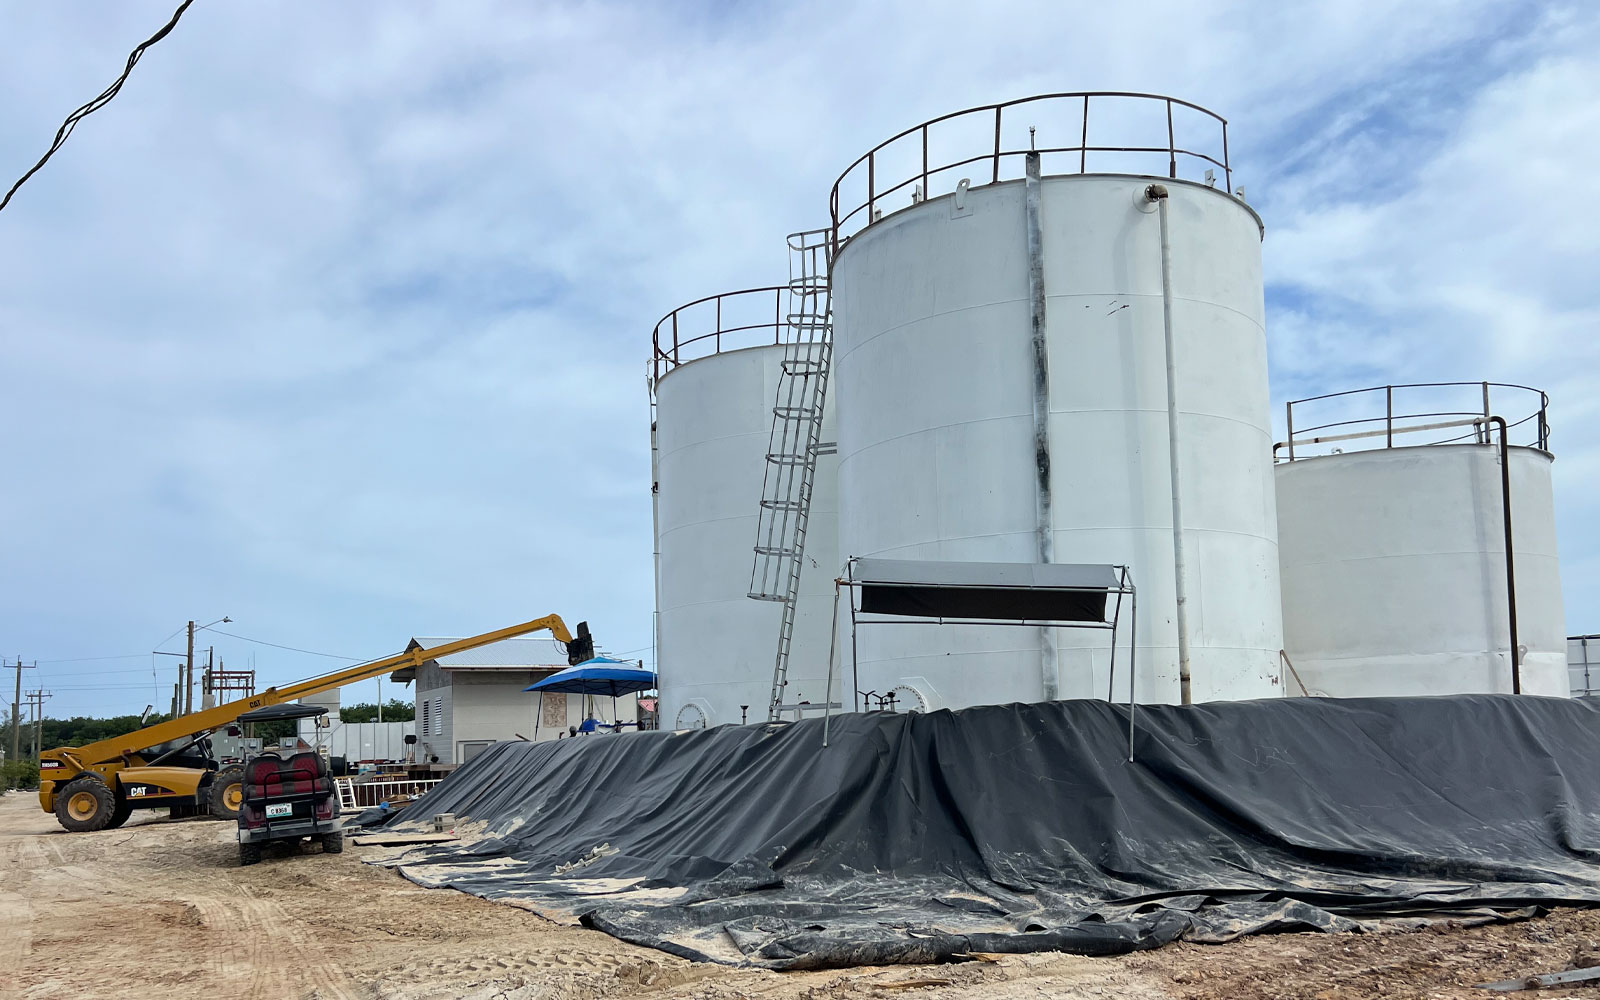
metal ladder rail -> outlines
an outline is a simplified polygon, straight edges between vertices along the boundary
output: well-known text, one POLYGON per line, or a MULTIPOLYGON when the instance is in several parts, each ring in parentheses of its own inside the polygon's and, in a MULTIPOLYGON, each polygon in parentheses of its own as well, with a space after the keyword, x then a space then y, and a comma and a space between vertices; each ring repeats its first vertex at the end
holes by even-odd
POLYGON ((826 242, 807 243, 807 238, 826 235, 807 233, 791 237, 791 309, 787 320, 792 335, 783 375, 788 391, 774 408, 774 446, 768 456, 768 473, 776 472, 777 487, 763 497, 763 510, 769 513, 765 547, 758 545, 756 575, 762 576, 761 587, 752 586, 752 597, 759 588, 765 598, 783 600, 768 719, 776 721, 781 713, 794 631, 818 456, 822 453, 821 430, 831 363, 831 335, 828 305, 829 289, 820 263, 825 263, 826 242), (776 569, 785 583, 780 596, 766 589, 765 567, 776 569), (793 274, 793 263, 798 262, 800 275, 793 274))
MULTIPOLYGON (((790 306, 785 320, 790 332, 773 409, 774 416, 767 454, 761 504, 761 522, 758 528, 749 597, 780 602, 788 599, 786 563, 797 558, 793 531, 795 518, 806 501, 802 487, 806 466, 813 463, 807 445, 820 435, 821 408, 814 377, 827 363, 819 354, 818 333, 826 334, 826 313, 814 312, 814 302, 825 289, 819 286, 818 270, 802 260, 797 277, 792 259, 789 289, 790 306)), ((790 237, 791 257, 807 253, 794 245, 797 238, 805 248, 807 238, 818 234, 802 233, 790 237)))
POLYGON ((797 530, 809 498, 805 487, 807 466, 813 464, 810 443, 818 437, 821 413, 815 389, 818 365, 822 363, 808 347, 797 348, 784 362, 787 370, 794 373, 783 378, 786 394, 774 408, 774 425, 761 506, 762 527, 758 534, 750 594, 751 598, 782 601, 788 599, 786 563, 799 557, 797 530))
MULTIPOLYGON (((768 453, 761 505, 764 531, 759 531, 750 594, 755 599, 787 601, 785 562, 798 558, 793 531, 805 502, 803 487, 805 467, 811 462, 806 450, 811 424, 820 424, 821 412, 814 391, 818 359, 814 357, 814 345, 806 339, 817 324, 804 314, 791 310, 787 318, 794 340, 786 346, 768 453)), ((791 299, 807 297, 804 289, 791 284, 791 299)))

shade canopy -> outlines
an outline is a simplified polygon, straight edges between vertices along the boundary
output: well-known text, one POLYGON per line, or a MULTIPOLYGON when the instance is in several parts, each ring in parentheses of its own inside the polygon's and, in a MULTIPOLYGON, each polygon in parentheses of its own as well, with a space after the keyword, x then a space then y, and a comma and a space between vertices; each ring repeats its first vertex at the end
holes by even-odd
POLYGON ((1076 622, 1104 621, 1107 593, 1126 592, 1119 569, 1112 565, 955 562, 862 558, 855 561, 852 580, 862 588, 862 613, 939 618, 1076 622))
POLYGON ((319 716, 328 713, 328 708, 324 706, 290 703, 283 703, 254 710, 238 716, 236 723, 260 723, 285 720, 294 720, 319 716))
POLYGON ((656 684, 656 673, 627 662, 605 657, 595 657, 556 673, 523 690, 542 692, 618 696, 655 688, 656 684))

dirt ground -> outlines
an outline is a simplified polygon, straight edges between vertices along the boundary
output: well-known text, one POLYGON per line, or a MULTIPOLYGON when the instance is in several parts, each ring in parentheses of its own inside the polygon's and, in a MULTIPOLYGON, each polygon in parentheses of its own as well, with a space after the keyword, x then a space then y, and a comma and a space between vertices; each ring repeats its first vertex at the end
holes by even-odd
MULTIPOLYGON (((1560 911, 1546 919, 1491 927, 1401 933, 1257 937, 1222 946, 1177 945, 1145 954, 1103 959, 1043 953, 948 965, 783 973, 695 964, 448 890, 422 890, 386 869, 361 863, 362 848, 339 855, 271 855, 259 866, 239 868, 231 823, 137 818, 121 830, 72 835, 61 831, 30 794, 0 796, 0 998, 226 997, 241 1000, 358 998, 362 1000, 581 1000, 618 997, 820 1000, 824 998, 1113 997, 1141 1000, 1255 1000, 1259 998, 1484 998, 1472 984, 1600 962, 1600 911, 1560 911)), ((1600 990, 1578 989, 1526 995, 1600 997, 1600 990)))

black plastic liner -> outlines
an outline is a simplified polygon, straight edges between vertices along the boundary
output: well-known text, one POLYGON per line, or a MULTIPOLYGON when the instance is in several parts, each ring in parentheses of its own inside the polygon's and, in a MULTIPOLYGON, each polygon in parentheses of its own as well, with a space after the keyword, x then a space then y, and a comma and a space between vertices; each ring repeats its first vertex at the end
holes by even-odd
POLYGON ((969 952, 1067 951, 1098 956, 1154 947, 1176 939, 1218 943, 1248 933, 1302 929, 1349 930, 1375 919, 1482 921, 1527 916, 1554 905, 1600 905, 1600 719, 1589 702, 1507 695, 1407 699, 1300 699, 1138 708, 1134 762, 1128 762, 1128 708, 1092 701, 999 706, 923 715, 859 714, 834 717, 829 748, 822 747, 822 721, 494 745, 438 785, 412 813, 456 813, 462 841, 408 851, 398 864, 408 879, 505 901, 689 958, 792 968, 945 960, 969 952))

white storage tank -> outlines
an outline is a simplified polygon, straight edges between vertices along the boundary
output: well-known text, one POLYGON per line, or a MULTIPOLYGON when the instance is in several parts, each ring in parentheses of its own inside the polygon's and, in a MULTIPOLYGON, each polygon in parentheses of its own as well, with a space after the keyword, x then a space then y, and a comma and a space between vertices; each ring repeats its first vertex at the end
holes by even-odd
POLYGON ((1544 395, 1535 390, 1484 382, 1379 387, 1288 404, 1292 456, 1287 440, 1278 446, 1276 474, 1283 595, 1288 694, 1343 697, 1432 695, 1513 691, 1511 612, 1506 573, 1505 514, 1499 432, 1484 419, 1505 408, 1513 429, 1508 455, 1517 640, 1522 693, 1563 697, 1570 693, 1544 395))
MULTIPOLYGON (((763 288, 723 294, 692 302, 668 314, 655 329, 653 372, 657 587, 657 655, 662 729, 682 729, 767 720, 782 605, 748 597, 775 397, 789 333, 784 324, 787 288, 763 288)), ((799 600, 786 701, 823 701, 836 542, 836 459, 831 454, 819 460, 807 541, 808 559, 799 600)), ((823 433, 833 433, 830 418, 823 433)))
MULTIPOLYGON (((1179 101, 1059 94, 964 112, 907 131, 856 162, 835 187, 834 321, 842 556, 971 561, 1038 562, 1028 186, 1020 177, 1030 145, 1041 152, 1038 256, 1045 300, 1052 562, 1128 564, 1139 594, 1137 699, 1147 703, 1180 700, 1159 221, 1143 194, 1155 179, 1169 190, 1175 364, 1194 699, 1241 699, 1280 695, 1281 615, 1265 340, 1260 218, 1231 188, 1222 119, 1179 101), (1147 105, 1156 115, 1150 132, 1125 140, 1097 136, 1147 105)), ((1049 689, 1036 628, 868 623, 855 630, 857 689, 882 692, 904 683, 946 707, 1042 699, 1049 689)), ((1108 697, 1109 635, 1102 631, 1058 628, 1053 669, 1057 698, 1108 697)))

